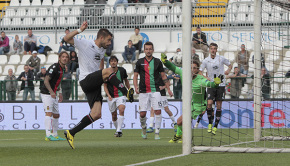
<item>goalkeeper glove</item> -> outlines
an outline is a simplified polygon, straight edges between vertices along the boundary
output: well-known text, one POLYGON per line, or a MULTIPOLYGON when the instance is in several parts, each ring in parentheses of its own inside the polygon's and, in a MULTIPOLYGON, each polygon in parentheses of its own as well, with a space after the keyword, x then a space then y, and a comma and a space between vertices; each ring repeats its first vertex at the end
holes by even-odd
POLYGON ((167 57, 165 53, 161 53, 161 59, 162 63, 164 63, 165 64, 167 60, 167 57))
POLYGON ((214 82, 217 86, 218 85, 222 82, 221 81, 220 77, 216 77, 216 74, 214 74, 214 82))

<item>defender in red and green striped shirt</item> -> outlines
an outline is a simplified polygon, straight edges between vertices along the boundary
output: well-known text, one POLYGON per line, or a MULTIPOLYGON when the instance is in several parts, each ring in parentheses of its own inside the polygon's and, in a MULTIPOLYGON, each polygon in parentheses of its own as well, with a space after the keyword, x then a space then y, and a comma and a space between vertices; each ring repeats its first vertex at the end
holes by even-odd
MULTIPOLYGON (((124 121, 124 113, 126 102, 126 96, 124 96, 122 92, 115 86, 109 82, 104 84, 104 89, 108 97, 108 101, 109 109, 112 114, 112 119, 113 123, 116 128, 116 131, 114 135, 117 137, 121 137, 122 135, 122 130, 121 128, 124 121), (119 111, 119 118, 117 118, 117 108, 119 111)), ((131 87, 127 78, 128 76, 126 70, 122 67, 118 67, 118 58, 115 56, 111 56, 109 60, 110 65, 114 71, 114 74, 115 72, 117 78, 123 83, 125 82, 126 87, 129 88, 131 87)))
POLYGON ((160 91, 160 87, 165 83, 167 89, 169 89, 170 84, 164 72, 163 65, 160 59, 153 57, 154 47, 152 42, 146 42, 144 45, 144 51, 146 56, 144 58, 140 58, 137 62, 134 71, 134 76, 133 80, 136 93, 139 94, 139 105, 140 119, 142 130, 141 136, 145 139, 147 138, 146 130, 147 128, 146 119, 146 115, 147 111, 150 111, 152 106, 155 113, 156 123, 155 135, 155 139, 160 139, 159 134, 162 118, 161 113, 162 105, 162 101, 160 91), (139 87, 137 81, 139 74, 140 76, 139 87))

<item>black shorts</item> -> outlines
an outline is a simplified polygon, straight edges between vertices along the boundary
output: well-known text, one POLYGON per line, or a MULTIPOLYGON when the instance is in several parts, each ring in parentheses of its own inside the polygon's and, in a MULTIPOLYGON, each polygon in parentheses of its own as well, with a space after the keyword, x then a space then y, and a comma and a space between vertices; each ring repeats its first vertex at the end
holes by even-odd
POLYGON ((80 85, 86 96, 90 107, 91 109, 96 101, 101 101, 102 103, 103 96, 102 98, 101 91, 101 87, 104 82, 102 76, 102 70, 98 70, 98 71, 92 73, 86 76, 85 79, 84 79, 80 81, 80 85))
POLYGON ((209 100, 222 101, 224 96, 225 90, 225 86, 219 86, 221 87, 213 88, 208 88, 207 91, 208 96, 207 99, 209 100))

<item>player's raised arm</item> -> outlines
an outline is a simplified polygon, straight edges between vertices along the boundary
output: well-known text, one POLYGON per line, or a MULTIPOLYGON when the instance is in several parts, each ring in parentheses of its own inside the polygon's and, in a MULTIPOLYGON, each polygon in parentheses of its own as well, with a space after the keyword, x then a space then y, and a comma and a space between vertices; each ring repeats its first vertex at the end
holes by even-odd
POLYGON ((176 74, 180 75, 181 80, 182 82, 182 70, 174 65, 174 64, 167 60, 167 57, 165 53, 162 53, 161 56, 161 60, 164 65, 170 70, 174 72, 176 74))
POLYGON ((75 35, 76 35, 82 32, 86 29, 88 25, 87 21, 84 21, 79 29, 71 32, 69 33, 65 36, 64 35, 64 39, 63 37, 64 41, 73 45, 74 45, 74 39, 73 39, 75 35))

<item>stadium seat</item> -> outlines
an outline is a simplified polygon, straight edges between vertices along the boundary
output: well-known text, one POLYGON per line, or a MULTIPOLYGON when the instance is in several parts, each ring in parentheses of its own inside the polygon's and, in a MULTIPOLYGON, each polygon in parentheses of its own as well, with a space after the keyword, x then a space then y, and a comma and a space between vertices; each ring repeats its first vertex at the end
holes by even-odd
POLYGON ((30 8, 27 13, 27 16, 34 17, 38 14, 37 13, 36 8, 30 8))
POLYGON ((16 76, 19 76, 21 73, 22 72, 24 71, 24 65, 18 65, 16 71, 14 71, 16 76))
POLYGON ((46 63, 46 56, 43 54, 38 54, 37 56, 41 59, 41 63, 39 64, 43 64, 42 65, 46 63))
POLYGON ((137 14, 142 15, 148 14, 147 13, 147 8, 144 6, 139 6, 137 10, 137 14))
POLYGON ((21 2, 21 6, 30 6, 30 0, 22 0, 21 2))
POLYGON ((60 10, 59 14, 61 15, 59 16, 67 16, 71 13, 70 12, 69 8, 65 7, 62 7, 60 10))
POLYGON ((116 9, 116 13, 119 17, 119 15, 124 15, 125 14, 125 10, 124 6, 117 6, 116 9))
MULTIPOLYGON (((75 0, 75 5, 84 5, 85 4, 84 0, 75 0)), ((114 2, 115 2, 115 1, 114 0, 114 2)))
POLYGON ((158 11, 158 7, 156 6, 150 6, 149 9, 148 14, 153 15, 157 15, 158 11))
POLYGON ((155 16, 153 15, 147 15, 145 19, 145 20, 144 24, 155 24, 155 16))
POLYGON ((49 25, 50 26, 54 24, 54 20, 53 17, 46 17, 45 20, 45 25, 49 25))
MULTIPOLYGON (((73 5, 74 4, 73 0, 64 0, 64 5, 73 5)), ((77 1, 78 1, 79 0, 77 0, 77 1)))
POLYGON ((74 16, 78 16, 82 13, 81 12, 79 7, 73 7, 71 11, 71 14, 69 15, 74 16))
POLYGON ((33 0, 31 4, 31 6, 41 6, 41 0, 33 0))
POLYGON ((271 83, 271 92, 272 94, 276 94, 279 93, 280 89, 279 90, 279 85, 277 83, 273 83, 272 85, 271 83))
POLYGON ((73 25, 77 25, 77 18, 73 16, 74 17, 68 17, 67 22, 68 25, 72 26, 73 25))
POLYGON ((169 11, 168 6, 161 6, 160 9, 159 13, 162 14, 167 15, 168 13, 168 9, 169 11))
POLYGON ((135 6, 128 6, 126 10, 126 14, 130 15, 134 15, 133 16, 136 14, 136 10, 135 6))
POLYGON ((58 6, 63 5, 63 1, 61 0, 54 0, 53 5, 55 7, 60 7, 58 6))
POLYGON ((46 64, 52 64, 57 63, 58 59, 58 55, 54 54, 52 54, 48 55, 48 56, 46 64))
MULTIPOLYGON (((0 80, 3 81, 4 80, 6 76, 0 76, 0 80)), ((2 69, 0 69, 0 73, 2 73, 2 69)), ((1 67, 0 66, 0 68, 1 68, 1 67)))
POLYGON ((114 54, 118 59, 118 63, 123 63, 123 59, 122 54, 114 54))
POLYGON ((19 0, 11 0, 10 2, 10 6, 19 6, 19 0))
POLYGON ((125 68, 128 74, 132 74, 133 73, 133 69, 132 64, 123 64, 122 67, 125 68))
POLYGON ((31 26, 33 22, 32 18, 28 17, 27 17, 23 19, 23 25, 30 26, 31 26))
POLYGON ((285 79, 285 77, 284 79, 285 74, 281 72, 277 72, 276 74, 275 72, 275 77, 276 77, 278 78, 274 78, 274 82, 279 83, 283 83, 285 79))
POLYGON ((1 26, 10 26, 11 24, 11 19, 9 18, 4 17, 1 22, 1 26))
POLYGON ((17 16, 23 17, 26 16, 26 9, 24 8, 18 8, 16 13, 16 17, 17 16))
POLYGON ((11 65, 18 65, 20 62, 20 56, 18 55, 11 55, 9 59, 9 62, 6 64, 11 65))
POLYGON ((32 56, 30 55, 24 55, 23 54, 22 59, 20 63, 21 64, 26 64, 26 61, 32 56))
POLYGON ((154 43, 154 52, 160 52, 161 53, 166 51, 166 44, 163 42, 158 42, 154 43))
POLYGON ((10 9, 9 7, 6 11, 5 9, 5 17, 14 17, 16 14, 15 9, 10 9))
POLYGON ((8 75, 8 70, 11 68, 14 72, 15 70, 15 66, 13 65, 5 65, 4 69, 3 70, 2 75, 8 75))
POLYGON ((145 53, 143 53, 139 54, 138 60, 139 59, 145 57, 145 53))
POLYGON ((47 71, 48 69, 51 65, 52 64, 48 65, 44 65, 44 66, 46 69, 47 71))
POLYGON ((175 5, 173 8, 173 13, 179 15, 181 14, 181 7, 179 5, 175 5))
POLYGON ((161 53, 153 53, 153 57, 160 59, 161 59, 161 53))
POLYGON ((37 17, 36 19, 35 17, 35 21, 34 24, 37 25, 43 25, 44 21, 43 22, 43 17, 37 17))
POLYGON ((8 60, 6 55, 0 55, 0 65, 4 65, 8 63, 7 62, 8 60))
POLYGON ((239 6, 239 10, 238 11, 242 13, 248 13, 249 9, 249 8, 248 4, 240 4, 239 6))
POLYGON ((224 57, 230 61, 231 63, 235 61, 235 56, 234 52, 225 52, 224 55, 224 57))
POLYGON ((57 24, 59 25, 63 25, 61 26, 66 25, 67 25, 67 23, 65 17, 59 17, 57 24))
MULTIPOLYGON (((52 5, 52 1, 50 0, 45 0, 42 2, 42 6, 51 6, 52 5)), ((80 0, 76 0, 78 1, 80 0)))
POLYGON ((39 8, 38 12, 38 16, 47 16, 48 15, 48 11, 47 8, 39 8))
POLYGON ((167 19, 165 15, 158 15, 156 21, 157 24, 163 24, 167 23, 167 19))

